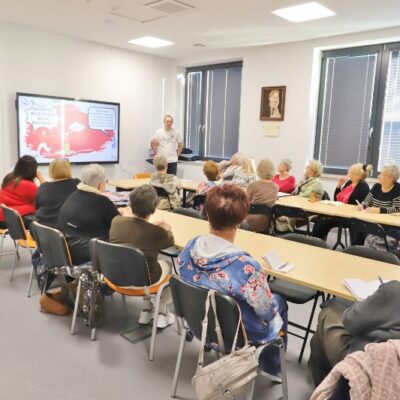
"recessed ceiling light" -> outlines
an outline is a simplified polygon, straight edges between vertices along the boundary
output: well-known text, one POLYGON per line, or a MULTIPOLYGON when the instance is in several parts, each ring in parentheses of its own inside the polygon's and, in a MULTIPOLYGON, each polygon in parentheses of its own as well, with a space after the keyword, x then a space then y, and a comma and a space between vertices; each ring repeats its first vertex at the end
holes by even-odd
POLYGON ((168 46, 172 45, 175 43, 169 41, 157 38, 156 37, 146 36, 147 37, 142 37, 137 39, 133 39, 128 42, 130 43, 151 48, 156 48, 168 46))
POLYGON ((334 12, 327 8, 316 2, 310 2, 295 6, 279 9, 271 12, 274 14, 285 19, 289 20, 291 22, 296 23, 303 22, 337 15, 334 12))

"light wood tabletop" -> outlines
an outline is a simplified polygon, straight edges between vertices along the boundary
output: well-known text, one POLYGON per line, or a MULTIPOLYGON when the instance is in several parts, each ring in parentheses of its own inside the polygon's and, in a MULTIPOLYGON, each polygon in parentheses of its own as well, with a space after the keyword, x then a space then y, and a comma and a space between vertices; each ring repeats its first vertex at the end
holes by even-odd
POLYGON ((390 214, 372 214, 360 211, 357 210, 357 206, 353 205, 343 204, 339 205, 326 203, 323 201, 312 202, 306 198, 298 196, 287 196, 278 199, 277 204, 293 207, 300 208, 310 213, 320 214, 328 216, 347 218, 356 218, 375 223, 400 227, 400 213, 390 214))
MULTIPOLYGON (((400 270, 399 266, 341 253, 336 251, 319 248, 266 235, 259 234, 239 229, 235 242, 236 245, 251 254, 264 268, 266 273, 286 280, 349 300, 354 300, 354 296, 349 292, 343 284, 343 278, 358 278, 367 281, 377 280, 378 274, 382 279, 393 280, 400 280, 400 270), (263 254, 274 249, 283 261, 296 265, 290 272, 286 273, 271 270, 262 259, 263 254)), ((151 221, 163 220, 171 225, 177 247, 184 247, 190 239, 196 236, 208 233, 209 226, 207 221, 197 219, 164 211, 159 210, 151 217, 151 221)))
MULTIPOLYGON (((131 190, 142 185, 149 184, 151 178, 142 178, 138 179, 129 179, 109 180, 107 183, 108 185, 113 186, 119 189, 127 190, 131 190)), ((199 182, 191 180, 185 179, 181 179, 182 187, 184 190, 196 192, 199 182)))

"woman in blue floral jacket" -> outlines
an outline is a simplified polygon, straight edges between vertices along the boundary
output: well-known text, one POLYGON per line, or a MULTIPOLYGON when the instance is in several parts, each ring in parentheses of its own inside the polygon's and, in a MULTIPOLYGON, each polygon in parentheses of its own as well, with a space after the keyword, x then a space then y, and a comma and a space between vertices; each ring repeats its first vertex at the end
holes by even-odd
MULTIPOLYGON (((234 298, 240 307, 243 321, 249 341, 257 347, 273 340, 279 335, 283 335, 286 343, 287 334, 287 305, 284 299, 278 295, 271 293, 267 282, 267 278, 261 267, 250 255, 234 245, 234 240, 238 227, 247 215, 249 207, 249 202, 244 191, 233 185, 228 185, 221 187, 215 187, 208 192, 205 209, 210 225, 210 233, 193 239, 189 242, 180 255, 179 260, 181 277, 187 282, 193 285, 216 290, 234 298)), ((280 370, 279 359, 279 353, 276 348, 262 353, 260 364, 261 368, 270 375, 277 376, 280 370)))

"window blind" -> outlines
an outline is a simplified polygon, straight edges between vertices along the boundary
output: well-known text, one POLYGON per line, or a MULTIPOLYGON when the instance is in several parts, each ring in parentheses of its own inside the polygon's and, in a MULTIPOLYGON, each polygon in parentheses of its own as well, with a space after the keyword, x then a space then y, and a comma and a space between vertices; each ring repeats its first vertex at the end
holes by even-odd
POLYGON ((383 166, 389 163, 395 163, 400 164, 400 53, 398 49, 390 52, 384 104, 383 113, 383 118, 381 132, 381 140, 379 156, 378 170, 381 170, 383 166))
POLYGON ((326 57, 325 73, 321 80, 322 99, 319 104, 320 132, 319 148, 316 155, 326 169, 346 169, 351 165, 357 162, 365 163, 367 159, 368 146, 374 91, 378 54, 374 54, 336 56, 326 57))
POLYGON ((186 113, 186 125, 185 146, 191 149, 195 155, 200 155, 200 131, 202 127, 201 103, 202 101, 202 76, 203 74, 200 70, 195 72, 191 72, 187 74, 187 90, 186 113))

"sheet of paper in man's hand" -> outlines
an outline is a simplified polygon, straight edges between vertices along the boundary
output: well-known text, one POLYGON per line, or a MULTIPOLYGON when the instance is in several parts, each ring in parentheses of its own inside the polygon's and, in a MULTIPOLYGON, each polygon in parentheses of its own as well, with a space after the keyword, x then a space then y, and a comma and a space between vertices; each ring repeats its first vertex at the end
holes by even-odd
POLYGON ((262 257, 269 265, 273 270, 282 272, 286 273, 290 271, 290 270, 294 268, 294 265, 287 262, 283 262, 280 257, 278 253, 275 251, 269 251, 262 257))

